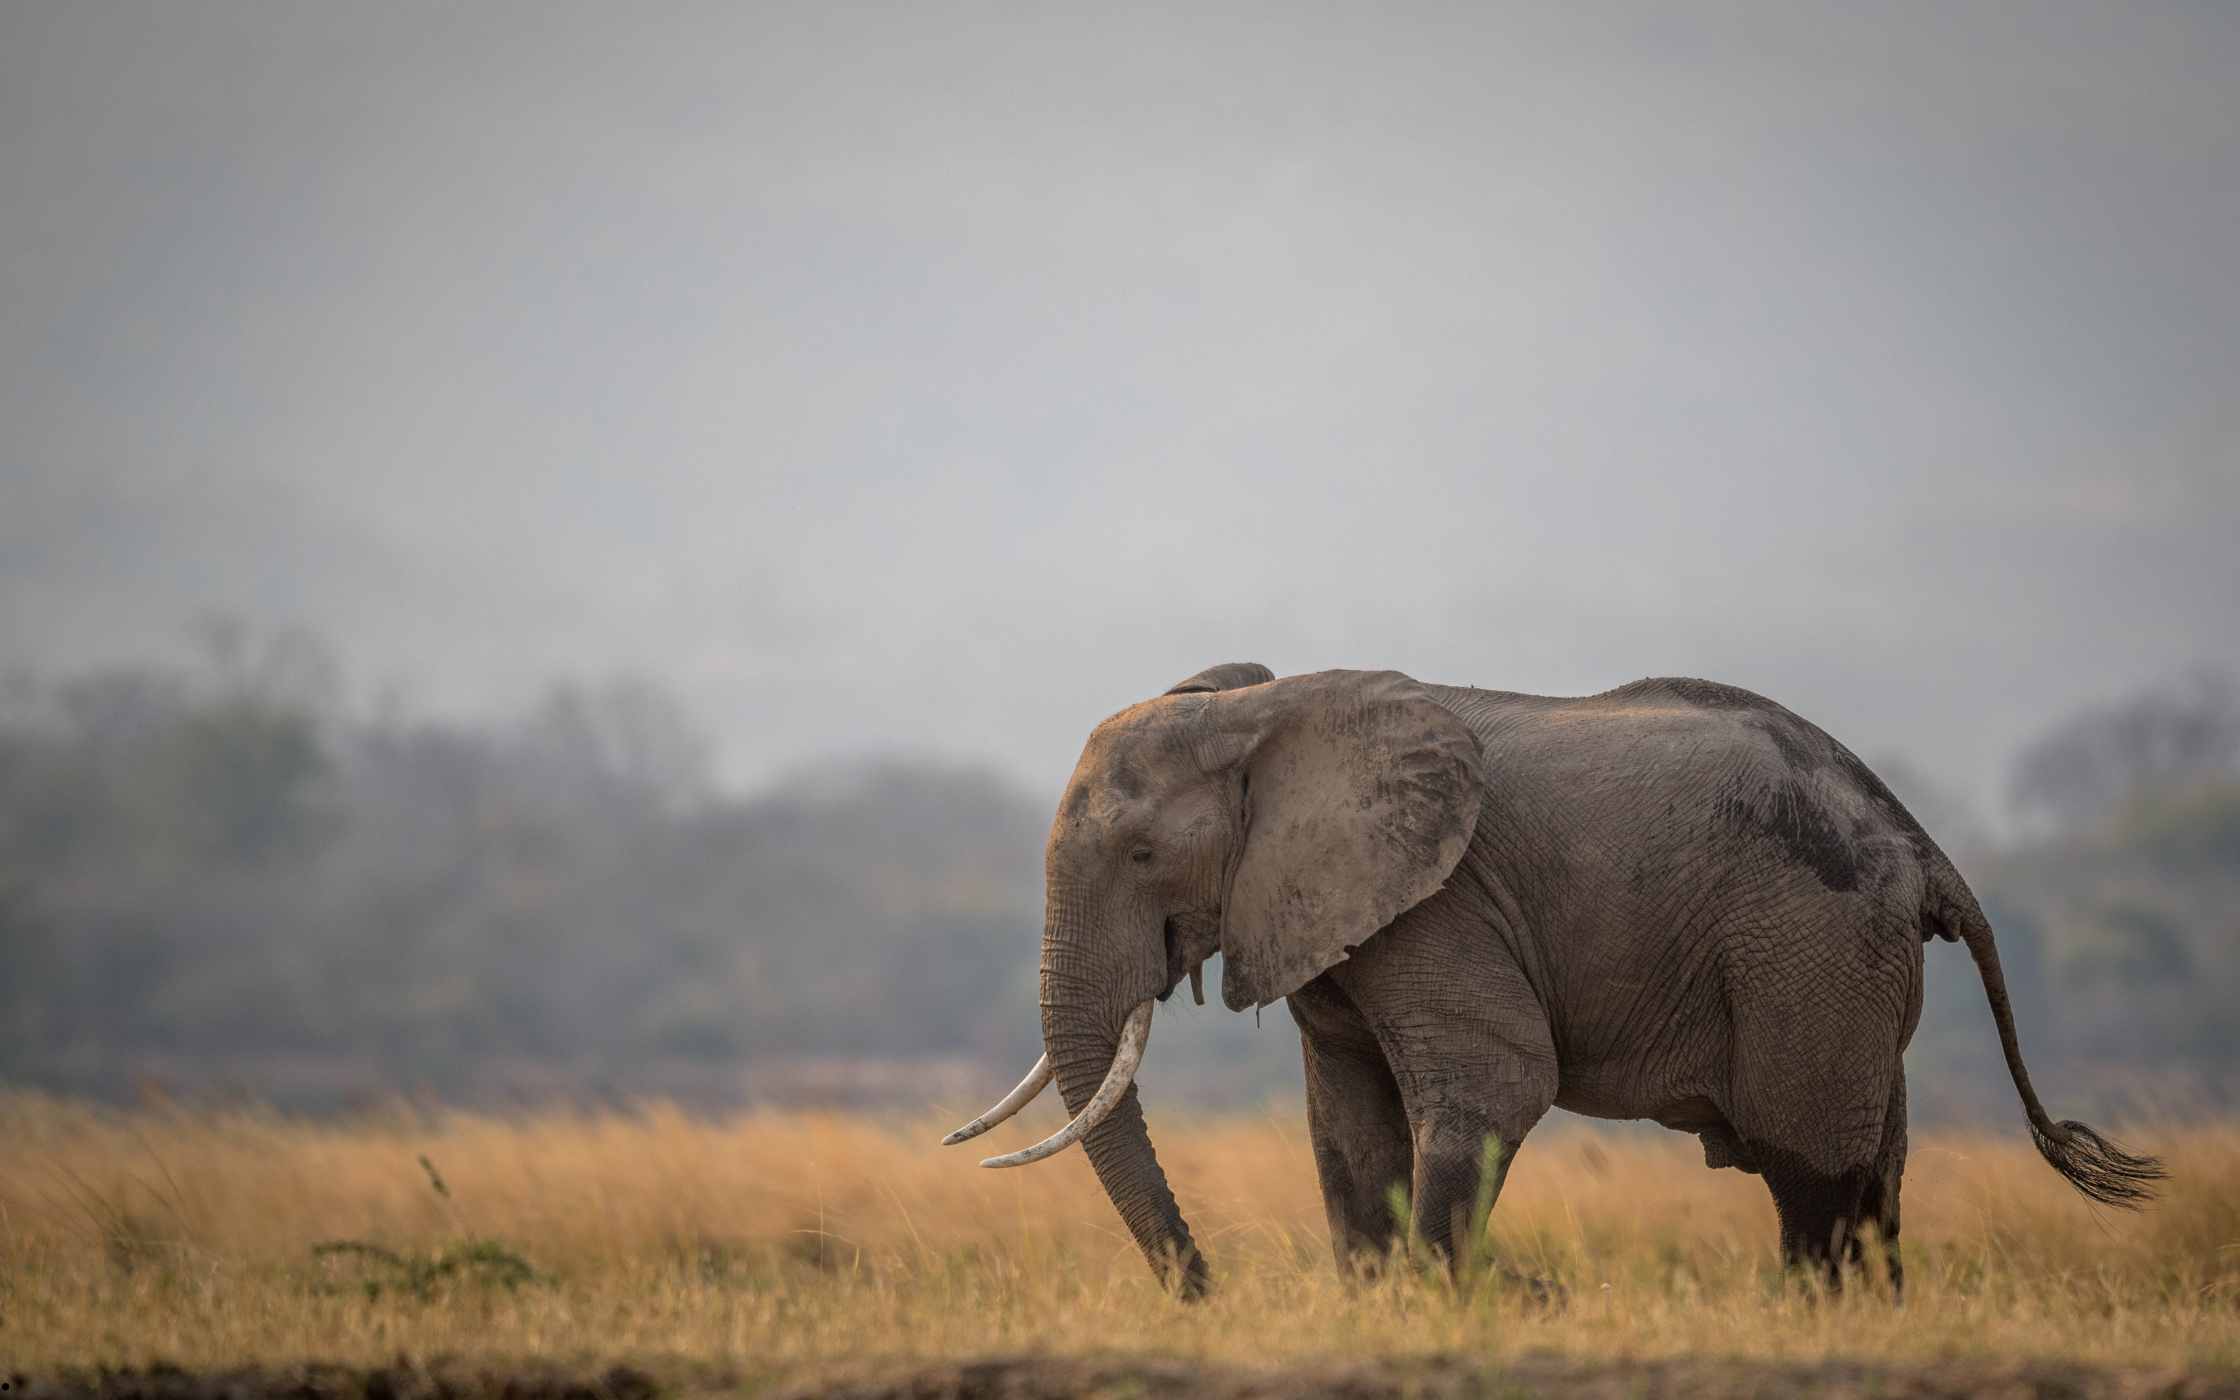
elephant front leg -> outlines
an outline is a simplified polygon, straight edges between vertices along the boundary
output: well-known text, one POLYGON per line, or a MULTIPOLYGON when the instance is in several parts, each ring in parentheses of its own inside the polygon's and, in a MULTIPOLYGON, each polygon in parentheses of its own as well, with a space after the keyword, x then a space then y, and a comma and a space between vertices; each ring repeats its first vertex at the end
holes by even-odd
POLYGON ((1394 1191, 1408 1189, 1415 1168, 1411 1137, 1398 1087, 1370 1029, 1335 990, 1318 981, 1288 1000, 1301 1032, 1309 1129, 1334 1252, 1341 1272, 1373 1271, 1389 1256, 1401 1227, 1391 1204, 1394 1191))
POLYGON ((1566 1293, 1560 1284, 1528 1275, 1487 1255, 1486 1223, 1531 1121, 1522 1115, 1508 1120, 1506 1134, 1481 1112, 1447 1107, 1421 1118, 1416 1125, 1411 1226, 1419 1243, 1459 1281, 1481 1272, 1503 1279, 1543 1305, 1562 1306, 1566 1293))
MULTIPOLYGON (((1371 1028, 1405 1106, 1412 1144, 1412 1229, 1422 1245, 1439 1255, 1458 1276, 1480 1260, 1485 1244, 1471 1229, 1481 1228, 1518 1148, 1555 1099, 1559 1075, 1551 1028, 1528 983, 1498 944, 1434 898, 1404 916, 1390 929, 1328 975, 1371 1028)), ((1556 1289, 1497 1265, 1491 1272, 1510 1278, 1544 1299, 1557 1296, 1556 1289)))
POLYGON ((1421 1120, 1416 1128, 1412 1229, 1422 1245, 1459 1271, 1482 1242, 1472 1231, 1484 1229, 1484 1219, 1504 1182, 1515 1144, 1506 1140, 1478 1113, 1448 1108, 1421 1120))

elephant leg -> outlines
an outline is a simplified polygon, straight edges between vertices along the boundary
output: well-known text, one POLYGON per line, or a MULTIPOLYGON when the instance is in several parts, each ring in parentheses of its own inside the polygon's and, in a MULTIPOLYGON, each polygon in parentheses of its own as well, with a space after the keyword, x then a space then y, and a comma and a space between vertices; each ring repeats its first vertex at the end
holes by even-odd
POLYGON ((1318 978, 1287 1000, 1301 1033, 1309 1127, 1334 1252, 1341 1271, 1371 1270, 1385 1261, 1399 1229, 1389 1198, 1394 1187, 1405 1189, 1413 1174, 1413 1146, 1398 1087, 1372 1031, 1344 995, 1325 978, 1318 978))
POLYGON ((1883 1149, 1877 1167, 1870 1176, 1860 1207, 1862 1222, 1872 1222, 1878 1234, 1894 1299, 1902 1300, 1904 1279, 1900 1245, 1900 1190, 1907 1152, 1907 1111, 1905 1083, 1902 1064, 1898 1069, 1884 1125, 1883 1149))
POLYGON ((1863 1245, 1857 1230, 1863 1219, 1878 1219, 1887 1211, 1894 1233, 1896 1200, 1894 1177, 1887 1193, 1881 1188, 1887 1163, 1885 1114, 1894 1094, 1890 1083, 1881 1076, 1866 1084, 1830 1082, 1825 1089, 1826 1121, 1855 1128, 1831 1139, 1818 1132, 1781 1138, 1745 1127, 1744 1134, 1774 1199, 1780 1224, 1782 1254, 1787 1267, 1818 1276, 1832 1289, 1841 1289, 1844 1269, 1863 1263, 1863 1245), (1871 1146, 1861 1149, 1856 1143, 1861 1134, 1871 1146))
POLYGON ((1481 1203, 1490 1204, 1526 1135, 1554 1102, 1558 1075, 1552 1034, 1536 994, 1481 920, 1470 918, 1455 899, 1442 894, 1418 906, 1328 975, 1353 1002, 1375 1033, 1402 1099, 1414 1148, 1412 1229, 1459 1272, 1480 1243, 1466 1234, 1481 1203), (1494 1179, 1483 1179, 1490 1143, 1494 1144, 1494 1179))
POLYGON ((1523 1131, 1500 1132, 1480 1112, 1443 1110, 1416 1124, 1416 1169, 1413 1180, 1412 1228, 1423 1244, 1458 1270, 1479 1242, 1469 1233, 1473 1226, 1484 1227, 1477 1213, 1482 1202, 1488 1210, 1497 1198, 1523 1131), (1489 1182, 1485 1175, 1489 1161, 1493 1175, 1489 1182))
POLYGON ((1863 1167, 1829 1174, 1789 1161, 1767 1168, 1765 1176, 1775 1202, 1780 1225, 1783 1260, 1789 1268, 1820 1277, 1831 1289, 1841 1288, 1843 1265, 1860 1257, 1856 1228, 1872 1173, 1863 1167))
POLYGON ((1903 1009, 1918 981, 1918 940, 1903 948, 1872 923, 1830 924, 1856 933, 1848 942, 1831 938, 1800 944, 1789 962, 1754 965, 1752 981, 1727 989, 1734 1026, 1732 1073, 1724 1111, 1765 1179, 1780 1218, 1782 1257, 1791 1268, 1815 1274, 1833 1288, 1841 1287, 1843 1269, 1863 1262, 1859 1223, 1880 1209, 1893 1105, 1902 1109, 1902 1046, 1909 1027, 1903 1009))

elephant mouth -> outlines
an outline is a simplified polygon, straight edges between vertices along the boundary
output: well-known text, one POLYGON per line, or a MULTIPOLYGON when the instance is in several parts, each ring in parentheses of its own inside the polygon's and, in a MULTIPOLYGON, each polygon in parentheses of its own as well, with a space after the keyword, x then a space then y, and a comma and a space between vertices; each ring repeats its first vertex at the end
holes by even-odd
POLYGON ((1185 977, 1189 978, 1196 1004, 1204 1005, 1202 980, 1204 963, 1214 950, 1218 940, 1218 916, 1201 914, 1177 914, 1164 920, 1163 933, 1166 978, 1158 999, 1163 1002, 1169 999, 1185 977))

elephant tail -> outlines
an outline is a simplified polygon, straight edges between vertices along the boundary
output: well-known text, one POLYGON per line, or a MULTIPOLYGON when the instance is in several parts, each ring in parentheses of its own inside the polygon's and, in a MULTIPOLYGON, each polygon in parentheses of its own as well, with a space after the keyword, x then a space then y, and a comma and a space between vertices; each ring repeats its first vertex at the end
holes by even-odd
POLYGON ((2153 1198, 2156 1184, 2168 1176, 2158 1158, 2130 1153, 2081 1121, 2052 1119, 2036 1095, 2021 1054, 2004 977, 1991 928, 1973 894, 1941 851, 1934 860, 1924 914, 1936 935, 1965 942, 1977 967, 1995 1020, 2007 1066, 2029 1120, 2031 1136, 2041 1155, 2082 1194, 2099 1203, 2135 1209, 2153 1198))

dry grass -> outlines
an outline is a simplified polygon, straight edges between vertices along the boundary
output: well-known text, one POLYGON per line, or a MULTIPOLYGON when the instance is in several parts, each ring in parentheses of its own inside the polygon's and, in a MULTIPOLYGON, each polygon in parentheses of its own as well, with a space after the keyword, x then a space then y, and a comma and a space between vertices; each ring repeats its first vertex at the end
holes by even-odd
POLYGON ((2089 1210, 2019 1139, 1928 1133, 1917 1142, 1906 1186, 1907 1306, 1853 1294, 1818 1304, 1779 1283, 1770 1202, 1755 1178, 1705 1170, 1691 1138, 1544 1130, 1521 1155, 1494 1220, 1494 1242, 1518 1266, 1565 1282, 1571 1306, 1550 1317, 1497 1288, 1467 1296, 1410 1273, 1372 1285, 1343 1285, 1333 1270, 1300 1118, 1295 1112, 1153 1127, 1220 1284, 1215 1301, 1186 1308, 1160 1295, 1079 1155, 1003 1174, 975 1169, 975 1148, 936 1149, 941 1125, 788 1114, 703 1123, 658 1106, 627 1116, 301 1122, 259 1115, 102 1114, 68 1103, 0 1098, 0 1370, 72 1364, 221 1366, 321 1358, 363 1365, 411 1354, 704 1360, 754 1373, 835 1359, 1136 1351, 1257 1363, 1458 1351, 1490 1360, 1549 1350, 1599 1358, 1725 1356, 1787 1360, 2025 1358, 2161 1367, 2240 1365, 2240 1128, 2135 1130, 2132 1144, 2165 1154, 2174 1176, 2165 1200, 2139 1216, 2089 1210), (313 1252, 333 1239, 380 1247, 392 1257, 313 1252))

